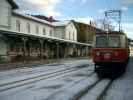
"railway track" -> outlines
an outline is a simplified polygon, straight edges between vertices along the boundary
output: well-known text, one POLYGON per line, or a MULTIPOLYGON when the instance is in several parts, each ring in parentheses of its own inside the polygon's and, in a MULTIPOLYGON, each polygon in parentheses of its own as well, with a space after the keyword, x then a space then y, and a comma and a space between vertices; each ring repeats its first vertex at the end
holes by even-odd
POLYGON ((97 78, 95 73, 92 73, 92 74, 85 78, 81 80, 76 82, 75 84, 75 82, 71 84, 69 84, 58 90, 53 93, 47 97, 42 99, 45 100, 77 100, 82 93, 84 93, 85 90, 89 87, 91 87, 99 81, 99 79, 97 78))
POLYGON ((94 73, 93 73, 89 76, 87 77, 89 78, 83 79, 79 81, 75 84, 71 86, 66 86, 66 89, 65 87, 57 91, 49 96, 49 97, 43 99, 46 100, 105 100, 103 99, 105 94, 106 94, 106 92, 112 83, 112 80, 106 79, 100 79, 95 76, 98 76, 94 73), (79 90, 75 88, 80 88, 79 90))
POLYGON ((45 98, 43 99, 46 100, 79 100, 88 100, 89 97, 89 100, 104 100, 104 96, 106 95, 106 92, 112 83, 112 81, 108 79, 99 79, 94 71, 87 66, 89 65, 85 65, 83 66, 77 66, 66 68, 53 72, 46 74, 38 75, 34 77, 29 78, 21 80, 9 82, 10 83, 1 84, 0 82, 0 91, 2 94, 9 90, 20 88, 24 86, 24 87, 30 85, 30 84, 45 80, 50 79, 57 79, 63 77, 68 76, 75 72, 76 74, 77 72, 75 71, 81 71, 82 69, 86 70, 87 69, 90 73, 86 76, 88 77, 84 77, 79 80, 72 82, 72 84, 70 84, 58 89, 51 94, 45 98), (76 89, 77 90, 73 91, 76 87, 80 88, 80 90, 76 89), (73 93, 72 94, 72 95, 69 94, 73 93), (83 84, 85 85, 82 85, 83 84), (71 92, 72 91, 74 92, 71 92))
POLYGON ((97 100, 104 100, 104 97, 106 94, 113 81, 111 79, 110 81, 106 86, 99 96, 98 95, 97 100))
POLYGON ((85 92, 84 90, 84 94, 83 92, 78 98, 74 98, 73 100, 88 100, 89 97, 89 100, 104 100, 104 96, 106 93, 108 89, 112 83, 112 80, 106 79, 101 79, 97 81, 93 86, 88 88, 88 91, 87 88, 85 92))
POLYGON ((65 74, 80 70, 82 69, 80 68, 84 68, 88 66, 85 65, 83 66, 77 66, 68 68, 64 68, 64 69, 53 72, 46 74, 37 75, 37 76, 24 79, 10 82, 6 83, 6 82, 2 84, 0 84, 0 92, 3 92, 10 89, 19 87, 32 83, 47 79, 59 76, 65 74))

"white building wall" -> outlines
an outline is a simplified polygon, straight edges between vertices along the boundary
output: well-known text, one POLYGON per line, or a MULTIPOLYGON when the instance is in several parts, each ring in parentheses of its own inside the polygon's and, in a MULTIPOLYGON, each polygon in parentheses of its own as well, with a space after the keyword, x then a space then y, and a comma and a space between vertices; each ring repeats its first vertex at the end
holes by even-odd
POLYGON ((77 41, 77 32, 76 28, 73 23, 74 22, 71 22, 66 26, 65 31, 65 38, 69 40, 77 41))
POLYGON ((60 38, 63 39, 65 38, 64 34, 65 36, 65 27, 63 26, 58 26, 60 27, 55 27, 54 30, 54 37, 60 38))
POLYGON ((25 34, 28 34, 40 36, 50 36, 60 38, 71 40, 73 41, 77 41, 77 31, 73 23, 74 22, 70 22, 68 25, 61 27, 63 26, 59 27, 55 27, 55 26, 51 24, 52 25, 48 25, 48 24, 33 20, 34 19, 27 18, 20 15, 14 14, 12 14, 12 9, 10 4, 5 0, 0 0, 0 8, 1 12, 0 17, 0 29, 5 29, 13 31, 18 32, 25 34), (20 31, 16 30, 16 20, 19 20, 20 22, 20 31), (27 30, 27 23, 31 24, 30 25, 30 34, 27 30), (36 26, 38 26, 39 30, 37 34, 36 32, 36 26), (43 27, 45 30, 45 34, 47 35, 44 35, 43 31, 43 27), (50 34, 51 33, 53 34, 50 34))
POLYGON ((6 0, 0 0, 0 29, 9 29, 10 27, 10 22, 11 20, 10 21, 11 17, 11 9, 12 11, 11 6, 6 0))
POLYGON ((30 19, 15 15, 12 16, 11 30, 16 31, 17 31, 16 28, 16 20, 19 20, 20 22, 20 32, 27 34, 35 35, 42 36, 50 36, 50 30, 52 31, 52 35, 51 36, 54 36, 54 27, 51 26, 44 23, 44 24, 40 22, 38 22, 34 20, 30 19), (27 27, 27 23, 31 24, 30 25, 30 33, 28 33, 27 27), (46 32, 46 35, 44 35, 43 30, 44 28, 46 32), (38 33, 35 33, 38 31, 36 29, 37 25, 39 29, 38 33))
POLYGON ((74 28, 74 41, 77 41, 77 30, 78 29, 74 28))
POLYGON ((1 34, 0 36, 0 55, 4 56, 5 55, 7 54, 7 44, 3 38, 1 34))

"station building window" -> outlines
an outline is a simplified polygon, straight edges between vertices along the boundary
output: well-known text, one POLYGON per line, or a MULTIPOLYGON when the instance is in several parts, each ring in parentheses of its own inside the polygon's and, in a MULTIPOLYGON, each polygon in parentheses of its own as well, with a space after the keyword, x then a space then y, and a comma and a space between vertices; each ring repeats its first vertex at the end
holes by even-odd
POLYGON ((39 34, 39 27, 40 26, 36 25, 36 34, 39 34))
POLYGON ((47 29, 43 28, 43 35, 46 35, 46 30, 47 29))
POLYGON ((69 30, 69 41, 71 37, 71 35, 70 37, 71 33, 69 30))
POLYGON ((16 20, 16 31, 19 31, 20 33, 20 23, 21 25, 20 20, 16 20))
POLYGON ((50 36, 52 36, 52 30, 49 31, 50 36))
POLYGON ((30 23, 27 23, 27 32, 30 33, 30 23))
POLYGON ((75 39, 75 35, 73 31, 73 41, 75 39))

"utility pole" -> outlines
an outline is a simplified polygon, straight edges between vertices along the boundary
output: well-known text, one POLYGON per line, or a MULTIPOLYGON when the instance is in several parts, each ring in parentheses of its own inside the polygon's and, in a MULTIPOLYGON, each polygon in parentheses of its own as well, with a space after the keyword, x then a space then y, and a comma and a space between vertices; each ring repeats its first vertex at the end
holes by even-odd
MULTIPOLYGON (((116 22, 117 22, 118 26, 119 24, 118 28, 119 26, 119 31, 121 31, 121 14, 122 14, 121 10, 107 10, 109 11, 105 11, 105 18, 108 22, 110 20, 114 20, 116 22)), ((108 31, 109 29, 109 23, 108 25, 108 31)))

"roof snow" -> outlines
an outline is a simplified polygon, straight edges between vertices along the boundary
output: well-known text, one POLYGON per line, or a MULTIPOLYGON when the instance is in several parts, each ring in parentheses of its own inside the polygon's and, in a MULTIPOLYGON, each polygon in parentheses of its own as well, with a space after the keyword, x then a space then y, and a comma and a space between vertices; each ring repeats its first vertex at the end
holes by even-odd
POLYGON ((66 26, 70 21, 71 20, 67 20, 63 21, 57 22, 53 22, 51 23, 55 26, 66 26))

